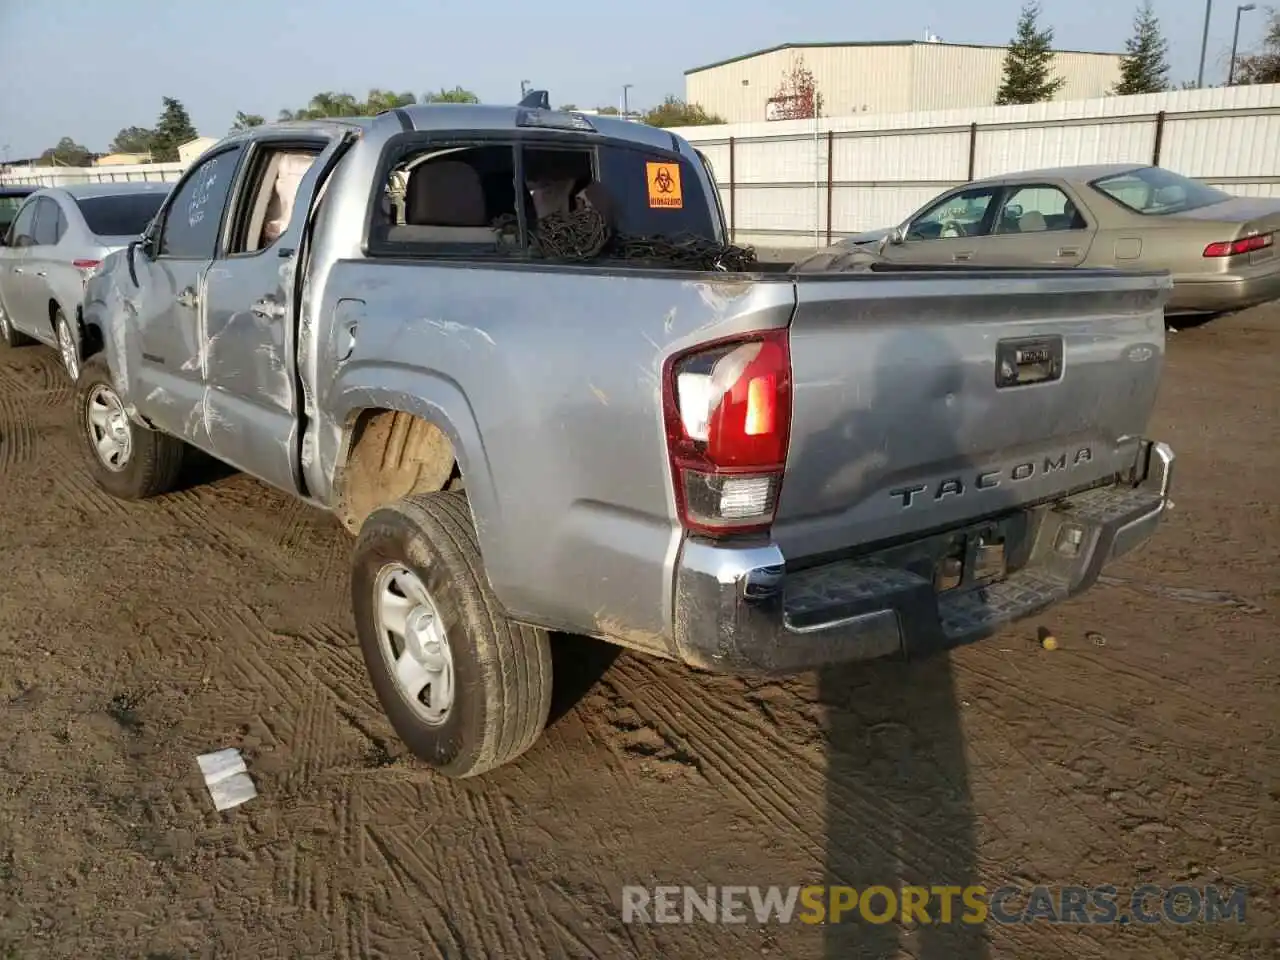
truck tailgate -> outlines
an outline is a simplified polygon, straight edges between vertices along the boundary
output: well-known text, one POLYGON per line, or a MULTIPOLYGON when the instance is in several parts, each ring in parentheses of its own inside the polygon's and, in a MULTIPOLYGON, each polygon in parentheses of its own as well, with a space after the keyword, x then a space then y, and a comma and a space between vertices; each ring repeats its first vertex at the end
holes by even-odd
POLYGON ((797 276, 797 302, 790 335, 793 388, 791 440, 773 535, 789 561, 896 539, 990 515, 1087 486, 1130 469, 1156 397, 1164 351, 1164 306, 1172 287, 1166 274, 1083 270, 797 276))

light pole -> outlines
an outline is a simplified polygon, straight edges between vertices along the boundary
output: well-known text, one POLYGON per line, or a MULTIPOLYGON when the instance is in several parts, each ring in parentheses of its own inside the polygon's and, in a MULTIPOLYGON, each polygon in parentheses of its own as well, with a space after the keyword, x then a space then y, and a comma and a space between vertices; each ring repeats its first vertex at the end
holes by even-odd
POLYGON ((630 84, 624 84, 622 88, 623 119, 627 119, 629 116, 629 106, 628 91, 634 85, 630 84))
POLYGON ((1257 4, 1251 3, 1237 6, 1236 13, 1227 84, 1229 86, 1233 85, 1237 54, 1241 15, 1243 12, 1255 10, 1257 4))
POLYGON ((1197 81, 1197 88, 1203 88, 1204 71, 1211 14, 1213 0, 1206 0, 1206 9, 1203 30, 1202 43, 1197 81))

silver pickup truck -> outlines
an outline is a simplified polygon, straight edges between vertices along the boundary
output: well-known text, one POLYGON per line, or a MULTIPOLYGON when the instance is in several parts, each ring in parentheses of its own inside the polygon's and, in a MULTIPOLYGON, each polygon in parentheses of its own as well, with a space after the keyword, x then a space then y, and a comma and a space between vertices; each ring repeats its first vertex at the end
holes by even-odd
POLYGON ((664 129, 540 108, 439 105, 396 109, 369 119, 272 124, 224 139, 186 172, 143 237, 107 261, 86 292, 78 413, 94 478, 110 494, 137 499, 170 490, 189 445, 335 514, 355 539, 351 584, 360 644, 374 687, 397 733, 425 762, 454 777, 477 774, 517 757, 537 739, 548 717, 553 631, 588 635, 705 670, 787 672, 892 655, 918 655, 972 641, 1089 587, 1104 564, 1148 539, 1167 507, 1172 451, 1143 437, 1162 371, 1168 275, 1084 270, 798 269, 752 262, 751 252, 730 244, 709 164, 688 142, 664 129))

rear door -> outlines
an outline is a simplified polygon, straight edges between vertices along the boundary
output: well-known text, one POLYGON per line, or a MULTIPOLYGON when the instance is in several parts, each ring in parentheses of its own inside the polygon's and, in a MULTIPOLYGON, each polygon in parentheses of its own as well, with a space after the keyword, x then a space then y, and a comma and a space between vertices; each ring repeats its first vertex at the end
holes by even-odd
POLYGON ((69 279, 61 273, 74 269, 60 261, 58 244, 67 230, 67 220, 56 200, 49 196, 38 197, 34 230, 35 243, 28 248, 26 267, 27 300, 26 309, 32 325, 31 333, 47 343, 55 342, 50 304, 58 304, 68 309, 56 292, 61 283, 69 279))
POLYGON ((32 322, 27 280, 27 263, 29 247, 35 242, 34 234, 36 207, 36 199, 30 199, 20 210, 7 236, 8 243, 3 249, 4 256, 0 260, 0 296, 10 325, 19 332, 29 333, 32 322))
POLYGON ((1172 287, 1166 273, 1105 274, 1085 269, 1057 271, 975 271, 799 276, 790 338, 793 384, 791 440, 774 533, 787 556, 801 557, 904 536, 987 516, 1100 481, 1131 467, 1155 400, 1164 350, 1163 306, 1172 287))
POLYGON ((993 266, 1039 266, 1076 267, 1084 261, 1096 230, 1079 206, 1060 185, 1044 182, 1007 185, 1002 192, 989 234, 976 244, 970 263, 993 266))
POLYGON ((204 327, 206 274, 218 248, 225 210, 244 147, 243 143, 234 143, 202 159, 177 183, 160 216, 150 260, 140 252, 135 256, 140 283, 132 336, 137 346, 137 371, 131 370, 130 392, 141 410, 162 429, 208 451, 209 417, 205 402, 206 336, 204 327))
POLYGON ((318 186, 347 141, 339 138, 294 135, 266 136, 252 143, 231 209, 226 246, 211 266, 206 283, 207 370, 209 429, 214 455, 288 492, 300 490, 300 408, 296 362, 295 279, 309 211, 318 186))

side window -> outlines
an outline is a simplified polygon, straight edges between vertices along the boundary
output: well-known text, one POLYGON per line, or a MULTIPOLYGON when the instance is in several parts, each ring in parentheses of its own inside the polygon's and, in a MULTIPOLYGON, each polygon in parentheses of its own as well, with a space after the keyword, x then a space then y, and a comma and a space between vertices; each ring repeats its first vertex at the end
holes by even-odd
POLYGON ((974 188, 945 197, 911 222, 906 233, 906 240, 924 240, 984 236, 989 232, 989 215, 996 192, 995 188, 974 188))
POLYGON ((1033 184, 1010 189, 996 220, 994 232, 998 234, 1014 234, 1085 229, 1087 225, 1077 208, 1061 189, 1047 184, 1033 184))
POLYGON ((61 235, 60 227, 65 228, 65 222, 58 205, 54 200, 47 198, 38 198, 34 227, 34 243, 38 246, 51 246, 57 243, 61 235))
POLYGON ((158 256, 188 259, 210 259, 215 255, 222 218, 243 146, 238 144, 203 161, 178 189, 166 211, 158 248, 158 256))
POLYGON ((11 247, 26 247, 34 244, 34 238, 35 216, 38 199, 27 202, 20 211, 12 226, 9 238, 11 247))
POLYGON ((293 216, 297 194, 303 179, 321 151, 321 146, 297 146, 259 148, 252 157, 250 173, 245 179, 227 255, 255 253, 270 247, 288 228, 293 216))

